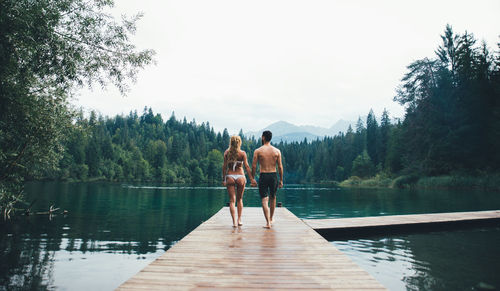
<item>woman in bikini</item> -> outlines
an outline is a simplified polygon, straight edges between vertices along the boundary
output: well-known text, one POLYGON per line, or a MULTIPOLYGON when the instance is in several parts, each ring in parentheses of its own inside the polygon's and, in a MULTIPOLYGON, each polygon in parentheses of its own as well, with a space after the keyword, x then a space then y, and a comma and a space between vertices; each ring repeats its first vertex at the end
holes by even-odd
POLYGON ((242 225, 241 218, 243 206, 243 202, 242 199, 246 182, 243 166, 244 166, 251 181, 254 181, 249 165, 247 161, 247 156, 245 152, 241 150, 242 139, 238 136, 231 136, 229 147, 224 154, 224 161, 222 171, 223 184, 227 189, 230 201, 230 211, 233 222, 233 227, 237 227, 242 225), (236 215, 235 202, 237 202, 238 219, 236 221, 236 215))

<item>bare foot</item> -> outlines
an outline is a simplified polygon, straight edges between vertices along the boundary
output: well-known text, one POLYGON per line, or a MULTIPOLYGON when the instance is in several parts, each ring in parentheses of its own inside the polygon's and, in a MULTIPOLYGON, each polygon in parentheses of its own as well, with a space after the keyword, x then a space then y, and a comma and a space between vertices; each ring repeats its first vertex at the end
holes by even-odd
POLYGON ((272 218, 270 223, 271 225, 274 224, 275 220, 273 219, 272 218))
POLYGON ((231 226, 234 228, 235 228, 239 227, 236 225, 231 226))
POLYGON ((264 225, 263 228, 270 229, 271 229, 272 225, 271 227, 271 224, 268 223, 265 227, 264 225))
POLYGON ((243 224, 240 222, 239 221, 238 226, 242 226, 243 224))

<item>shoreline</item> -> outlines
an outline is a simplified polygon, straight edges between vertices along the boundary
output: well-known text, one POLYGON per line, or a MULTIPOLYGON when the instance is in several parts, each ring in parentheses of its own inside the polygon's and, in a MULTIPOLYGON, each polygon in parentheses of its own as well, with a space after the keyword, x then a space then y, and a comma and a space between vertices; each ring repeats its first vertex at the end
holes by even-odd
MULTIPOLYGON (((292 184, 309 184, 326 185, 335 187, 346 188, 381 189, 432 189, 455 190, 479 190, 496 191, 500 192, 500 174, 495 174, 480 176, 452 175, 432 176, 401 175, 393 178, 378 174, 374 177, 364 178, 353 176, 341 182, 333 181, 303 182, 292 184)), ((97 182, 122 183, 158 183, 175 186, 218 186, 219 183, 167 183, 151 180, 138 181, 140 180, 109 180, 103 177, 96 177, 84 180, 72 179, 63 180, 53 179, 38 179, 28 180, 25 182, 41 182, 46 181, 76 183, 84 183, 88 182, 93 183, 97 182)))
POLYGON ((348 188, 370 188, 379 189, 383 188, 402 189, 435 189, 458 190, 464 190, 468 189, 473 190, 479 190, 496 191, 500 192, 500 174, 493 174, 489 175, 478 176, 460 175, 421 176, 413 175, 404 175, 393 178, 380 175, 373 177, 363 179, 356 176, 353 176, 339 183, 339 187, 348 188))

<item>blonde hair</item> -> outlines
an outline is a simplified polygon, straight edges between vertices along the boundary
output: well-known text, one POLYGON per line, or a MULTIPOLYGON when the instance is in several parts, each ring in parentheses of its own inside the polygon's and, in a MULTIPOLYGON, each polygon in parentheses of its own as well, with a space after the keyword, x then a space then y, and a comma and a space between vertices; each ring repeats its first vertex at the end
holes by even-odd
POLYGON ((231 136, 230 141, 229 148, 227 156, 227 160, 231 162, 233 162, 237 161, 239 152, 241 147, 242 141, 240 137, 240 136, 235 135, 237 136, 231 136))

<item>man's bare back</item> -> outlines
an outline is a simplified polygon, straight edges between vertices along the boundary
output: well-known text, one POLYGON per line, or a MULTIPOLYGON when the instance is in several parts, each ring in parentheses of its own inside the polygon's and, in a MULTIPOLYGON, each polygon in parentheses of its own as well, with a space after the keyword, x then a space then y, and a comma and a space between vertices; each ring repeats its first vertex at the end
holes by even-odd
POLYGON ((276 148, 273 146, 269 144, 265 144, 256 150, 255 152, 258 162, 260 166, 260 173, 269 173, 276 172, 276 166, 277 162, 281 155, 280 151, 276 148))
POLYGON ((276 148, 269 143, 266 143, 254 151, 252 166, 252 173, 253 177, 255 177, 257 162, 260 166, 259 173, 276 173, 276 166, 278 166, 279 178, 280 176, 279 184, 279 188, 283 188, 283 168, 281 158, 281 154, 280 150, 276 148))

